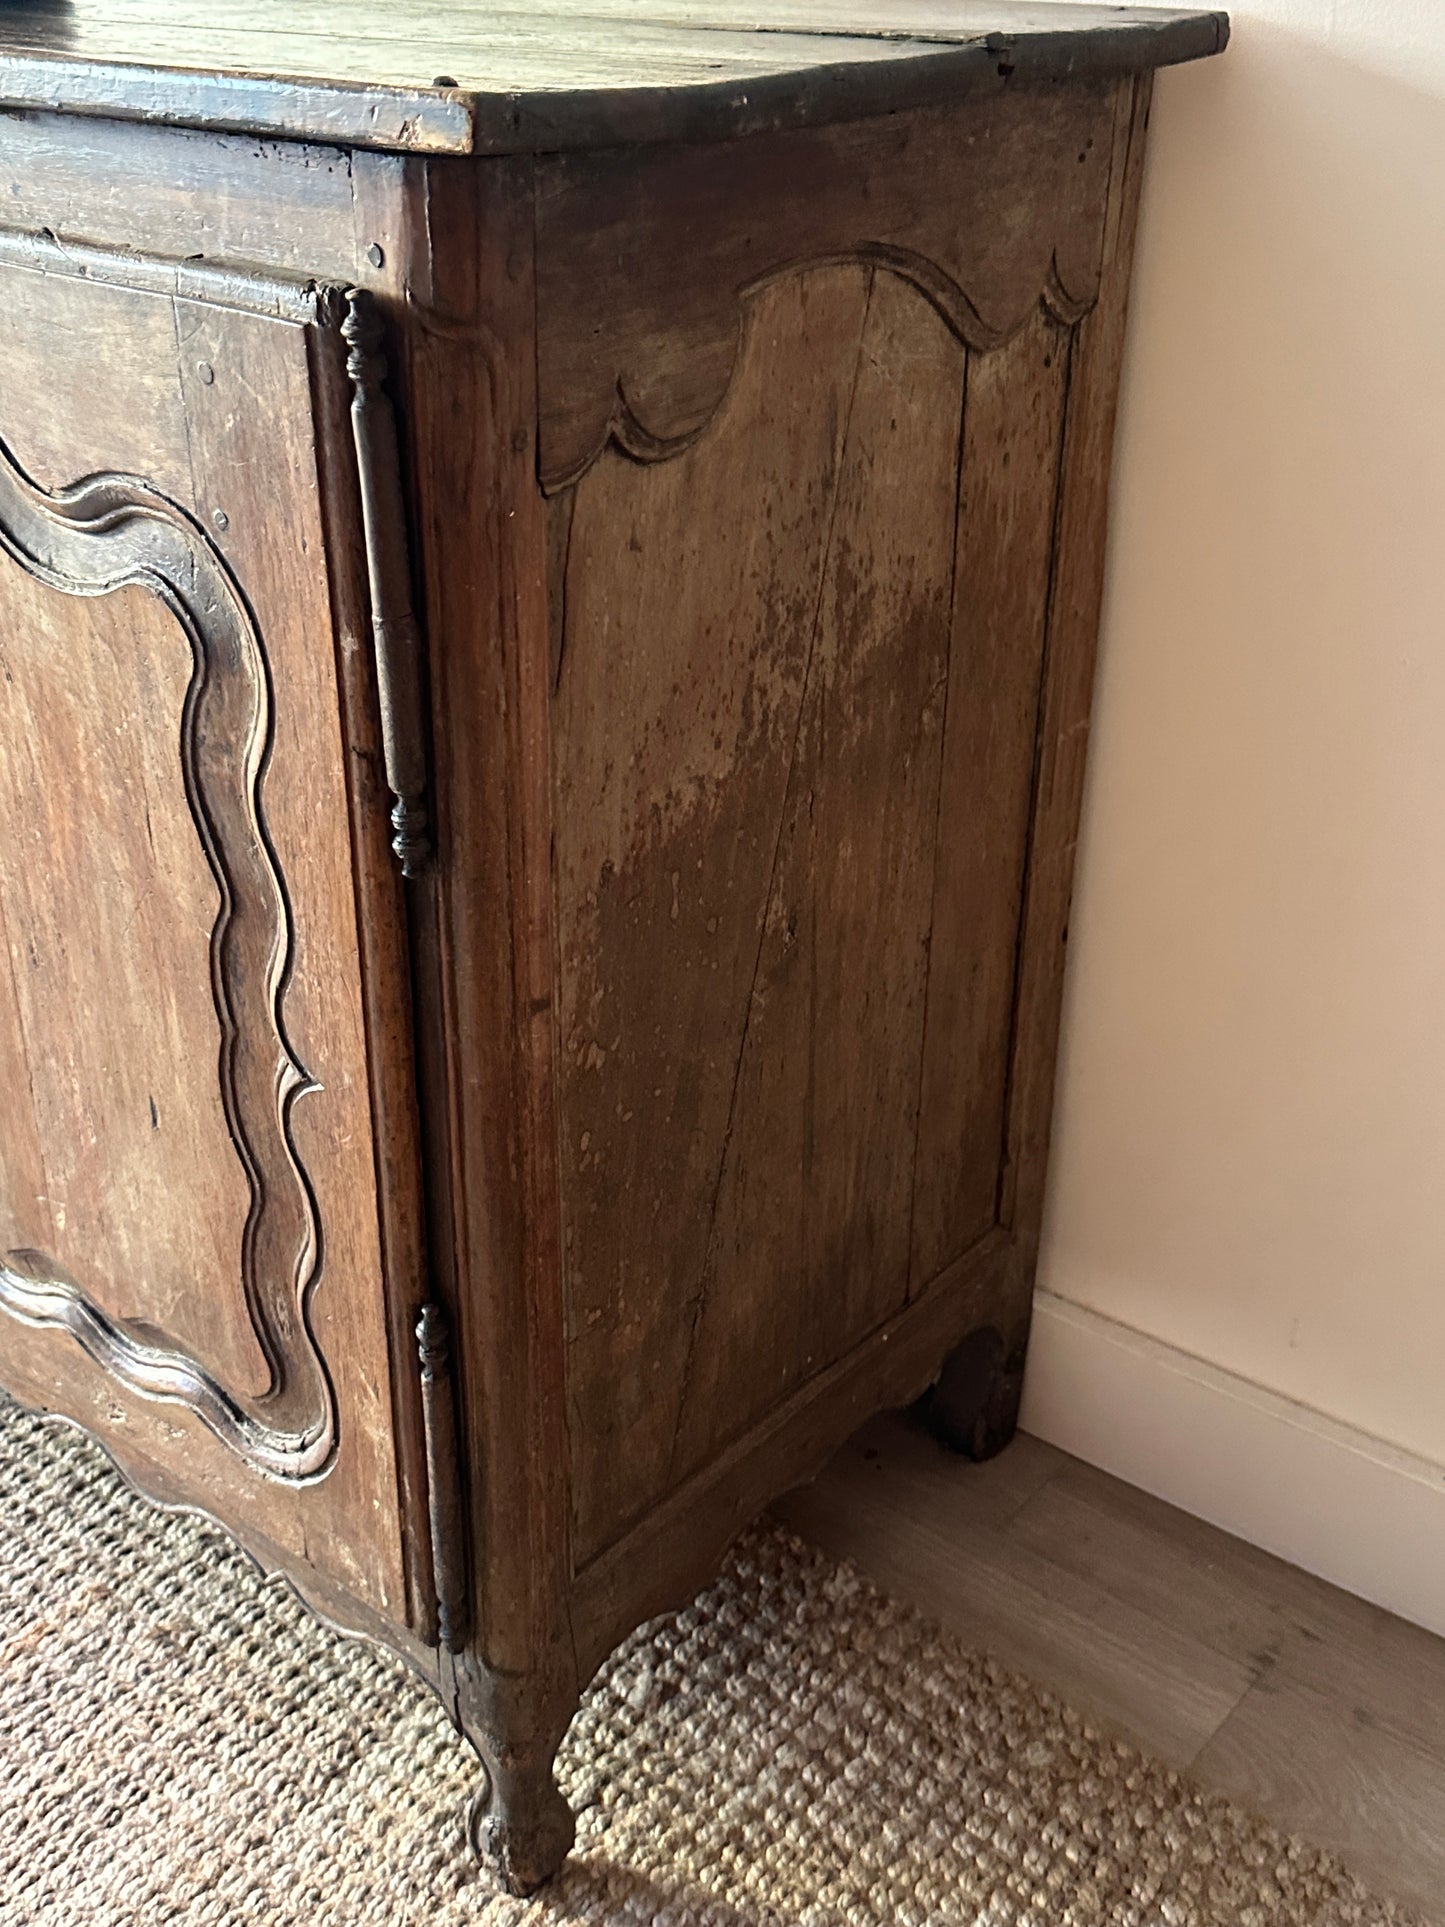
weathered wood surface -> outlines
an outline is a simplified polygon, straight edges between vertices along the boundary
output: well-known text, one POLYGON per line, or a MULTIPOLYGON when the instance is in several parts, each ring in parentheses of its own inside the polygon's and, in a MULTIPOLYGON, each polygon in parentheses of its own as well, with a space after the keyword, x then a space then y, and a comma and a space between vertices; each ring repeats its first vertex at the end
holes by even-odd
POLYGON ((946 723, 938 804, 939 837, 930 928, 927 1023, 919 1094, 912 1216, 912 1289, 920 1290, 996 1218, 1012 1035, 1011 1026, 1060 451, 1072 340, 1070 332, 1041 310, 1003 349, 970 358, 963 422, 946 723))
POLYGON ((842 417, 857 361, 868 277, 856 274, 819 289, 786 282, 753 315, 758 352, 745 355, 724 417, 706 443, 655 469, 606 456, 577 489, 562 595, 565 612, 554 725, 564 1237, 569 1327, 569 1379, 588 1417, 572 1439, 579 1558, 592 1551, 665 1483, 677 1425, 676 1402, 718 1185, 800 709, 809 640, 827 555, 828 507, 837 485, 842 417))
MULTIPOLYGON (((6 1318, 0 1364, 12 1388, 84 1417, 119 1451, 183 1464, 191 1493, 400 1619, 407 1613, 378 1221, 390 1179, 374 1160, 345 765, 314 439, 310 328, 188 302, 68 282, 59 377, 44 390, 0 380, 0 430, 20 463, 31 449, 50 484, 109 472, 137 451, 120 378, 90 379, 114 332, 121 369, 144 367, 134 398, 178 506, 147 484, 115 484, 120 519, 96 520, 79 495, 71 534, 45 549, 49 498, 9 486, 0 765, 7 826, 0 880, 6 938, 7 1052, 19 1060, 7 1125, 6 1248, 22 1309, 32 1281, 60 1280, 64 1296, 36 1330, 6 1318), (291 1410, 306 1414, 331 1475, 312 1488, 259 1479, 247 1456, 291 1410), (159 1346, 178 1394, 145 1422, 145 1355, 159 1346), (224 1445, 198 1417, 230 1399, 246 1420, 239 1440, 224 1445), (220 622, 228 572, 245 585, 243 647, 220 622), (107 1347, 76 1341, 89 1306, 111 1322, 107 1347), (137 585, 95 595, 111 568, 137 585)), ((0 270, 22 339, 53 311, 48 275, 0 270)))
MULTIPOLYGON (((1116 138, 1133 96, 1079 87, 1046 126, 1039 198, 994 242, 966 268, 972 209, 1024 172, 1012 100, 993 111, 973 152, 967 110, 902 123, 879 148, 869 127, 778 137, 802 164, 780 171, 770 144, 714 165, 726 188, 709 197, 695 150, 666 176, 649 155, 608 161, 574 189, 575 162, 547 162, 538 204, 541 452, 562 465, 601 438, 595 404, 621 394, 634 422, 678 432, 623 433, 550 508, 564 1278, 568 1318, 576 1558, 584 1565, 660 1499, 896 1313, 997 1222, 1044 645, 1074 296, 1098 283, 1116 138), (931 227, 900 189, 917 145, 937 146, 952 187, 931 227), (698 280, 666 299, 669 234, 685 235, 698 280), (797 265, 744 290, 739 279, 791 245, 797 265), (865 237, 852 262, 809 266, 850 231, 865 237), (615 369, 649 370, 648 415, 615 369), (821 247, 801 238, 805 209, 823 207, 821 247), (655 359, 667 311, 681 319, 655 359)), ((1010 1273, 999 1329, 1015 1340, 1019 1283, 1010 1273)))
POLYGON ((704 429, 726 393, 739 357, 743 298, 777 273, 836 259, 876 260, 913 283, 972 347, 987 348, 1013 335, 1044 297, 1062 319, 1076 319, 1097 296, 1118 85, 1083 84, 828 129, 759 138, 722 151, 702 146, 550 158, 540 162, 537 195, 541 473, 549 489, 577 479, 609 438, 643 460, 675 452, 704 429), (686 246, 687 273, 679 274, 679 248, 686 246))
POLYGON ((577 487, 563 538, 554 746, 562 1046, 561 1122, 570 1383, 587 1421, 573 1434, 578 1557, 585 1561, 669 1489, 896 1312, 995 1223, 1068 331, 1042 315, 996 356, 970 356, 939 315, 901 276, 859 265, 778 280, 751 303, 737 379, 713 428, 683 455, 652 469, 609 455, 577 487))
POLYGON ((389 802, 372 642, 358 478, 350 438, 351 384, 336 342, 312 336, 311 367, 320 530, 329 585, 356 907, 356 925, 378 1212, 380 1278, 387 1326, 395 1469, 406 1586, 405 1624, 427 1645, 435 1641, 437 1593, 432 1568, 420 1379, 410 1368, 415 1314, 430 1292, 410 948, 405 885, 390 845, 389 802))
POLYGON ((939 811, 965 351, 943 321, 904 281, 882 270, 821 270, 862 287, 852 369, 843 365, 832 490, 822 504, 826 539, 811 622, 798 625, 805 651, 794 740, 785 750, 786 781, 763 899, 705 1254, 691 1301, 670 1478, 686 1474, 896 1312, 908 1292, 910 1207, 939 811))
POLYGON ((408 331, 418 558, 430 641, 438 863, 411 889, 417 935, 418 1037, 431 1208, 433 1287, 451 1310, 456 1336, 472 1591, 472 1639, 443 1676, 447 1701, 489 1768, 471 1819, 472 1838, 499 1859, 512 1886, 526 1890, 555 1868, 572 1840, 572 1820, 551 1778, 551 1759, 575 1708, 580 1681, 571 1629, 566 1385, 558 1250, 553 920, 551 916, 546 507, 536 485, 531 163, 519 160, 479 170, 448 162, 429 171, 424 193, 396 208, 388 253, 395 284, 417 299, 408 331))
POLYGON ((0 1181, 0 1250, 35 1250, 86 1285, 89 1297, 114 1316, 138 1316, 207 1361, 237 1393, 259 1398, 271 1376, 256 1335, 246 1318, 222 1319, 195 1284, 235 1274, 250 1201, 245 1171, 234 1157, 214 1068, 218 1045, 208 951, 220 900, 186 802, 175 739, 193 667, 190 643, 168 609, 138 587, 73 605, 6 555, 0 562, 4 633, 0 646, 0 819, 8 825, 0 905, 5 951, 6 1169, 0 1181), (85 771, 86 807, 74 807, 70 773, 85 771), (181 1179, 197 1169, 210 1174, 203 1187, 181 1179), (154 959, 170 955, 174 968, 158 974, 154 959))
POLYGON ((345 281, 360 277, 352 211, 357 188, 351 157, 338 148, 208 134, 38 111, 0 113, 0 227, 97 245, 154 261, 214 261, 262 265, 303 277, 345 281))
POLYGON ((368 12, 330 0, 257 0, 224 25, 195 0, 39 0, 0 21, 0 100, 12 104, 367 146, 457 153, 518 152, 677 138, 710 139, 887 112, 1022 80, 1125 73, 1220 51, 1228 30, 1224 14, 970 0, 919 0, 887 9, 865 0, 795 0, 781 13, 728 0, 698 7, 679 0, 507 0, 484 8, 410 0, 368 12))
POLYGON ((1009 1296, 1010 1246, 1005 1233, 989 1235, 937 1281, 938 1289, 906 1307, 875 1332, 867 1345, 857 1346, 685 1481, 579 1573, 569 1608, 582 1678, 588 1678, 632 1625, 689 1599, 715 1570, 727 1547, 775 1496, 815 1476, 870 1413, 911 1404, 936 1376, 940 1360, 964 1333, 995 1316, 1000 1302, 1009 1296))

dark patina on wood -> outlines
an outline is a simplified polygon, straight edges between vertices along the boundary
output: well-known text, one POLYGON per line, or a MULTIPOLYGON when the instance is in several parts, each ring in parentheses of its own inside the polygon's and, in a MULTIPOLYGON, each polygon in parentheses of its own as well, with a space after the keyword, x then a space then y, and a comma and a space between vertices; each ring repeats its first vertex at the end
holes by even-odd
POLYGON ((738 0, 558 0, 373 10, 268 0, 222 25, 186 0, 39 4, 0 14, 0 445, 0 1091, 19 1094, 0 1119, 0 1384, 91 1429, 142 1490, 213 1514, 332 1621, 391 1644, 427 1677, 486 1764, 470 1830, 519 1893, 548 1877, 573 1839, 551 1763, 584 1684, 619 1639, 705 1582, 736 1532, 877 1409, 924 1393, 940 1434, 980 1455, 1013 1431, 1032 1294, 1100 596, 1112 431, 1152 69, 1223 45, 1222 15, 944 1, 790 0, 764 17, 738 0))
POLYGON ((0 16, 0 100, 14 104, 337 143, 442 153, 501 154, 684 139, 724 139, 778 128, 828 124, 995 91, 1001 84, 1138 72, 1219 52, 1228 34, 1225 13, 979 0, 790 0, 782 6, 739 0, 489 0, 486 6, 395 0, 383 10, 337 6, 334 0, 255 0, 223 22, 200 0, 136 0, 119 10, 104 0, 37 0, 0 16))

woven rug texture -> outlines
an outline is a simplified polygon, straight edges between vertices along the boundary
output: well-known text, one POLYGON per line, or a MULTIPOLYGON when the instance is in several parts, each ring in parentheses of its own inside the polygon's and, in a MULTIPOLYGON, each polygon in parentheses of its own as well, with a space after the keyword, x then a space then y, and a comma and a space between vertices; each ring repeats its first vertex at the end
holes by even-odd
POLYGON ((241 1922, 277 1927, 633 1927, 1314 1927, 1415 1927, 1407 1911, 1370 1897, 1332 1857, 1294 1841, 1131 1749, 777 1528, 753 1531, 717 1582, 687 1610, 643 1629, 613 1659, 592 1687, 561 1754, 558 1777, 579 1815, 577 1851, 558 1882, 528 1903, 504 1895, 466 1849, 461 1817, 477 1768, 434 1701, 401 1664, 328 1631, 208 1524, 159 1512, 130 1493, 94 1445, 0 1400, 0 1920, 8 1927, 214 1927, 241 1922))

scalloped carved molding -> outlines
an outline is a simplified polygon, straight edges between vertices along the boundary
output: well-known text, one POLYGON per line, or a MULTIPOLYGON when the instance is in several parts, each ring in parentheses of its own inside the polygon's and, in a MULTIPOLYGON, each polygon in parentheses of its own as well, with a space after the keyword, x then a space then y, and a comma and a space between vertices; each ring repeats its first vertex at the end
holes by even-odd
POLYGON ((989 100, 735 143, 724 160, 707 147, 550 157, 537 169, 538 348, 541 480, 550 493, 574 483, 611 441, 637 460, 664 460, 695 440, 715 414, 736 372, 747 296, 781 274, 849 260, 885 266, 918 288, 970 349, 986 350, 1008 339, 1041 303, 1069 325, 1098 299, 1111 178, 1127 128, 1131 89, 1116 82, 1038 93, 1004 92, 989 100))
POLYGON ((246 1307, 271 1374, 269 1389, 259 1400, 237 1399, 196 1360, 143 1326, 110 1316, 47 1254, 26 1248, 0 1256, 0 1309, 27 1324, 65 1330, 102 1369, 137 1394, 184 1405, 261 1474, 288 1481, 312 1480, 327 1471, 336 1451, 338 1424, 334 1389, 308 1319, 308 1301, 320 1261, 321 1233, 314 1193, 293 1141, 290 1116, 297 1098, 313 1086, 288 1041, 282 1007, 292 959, 291 909, 261 808, 260 790, 270 744, 272 704, 266 657, 251 613, 223 558, 184 510, 144 483, 118 475, 98 475, 52 495, 31 482, 0 443, 0 547, 31 575, 65 595, 99 596, 136 584, 162 600, 191 642, 193 669, 181 718, 179 747, 187 801, 221 901, 209 944, 212 991, 220 1035, 219 1080, 225 1118, 251 1194, 239 1257, 246 1307))

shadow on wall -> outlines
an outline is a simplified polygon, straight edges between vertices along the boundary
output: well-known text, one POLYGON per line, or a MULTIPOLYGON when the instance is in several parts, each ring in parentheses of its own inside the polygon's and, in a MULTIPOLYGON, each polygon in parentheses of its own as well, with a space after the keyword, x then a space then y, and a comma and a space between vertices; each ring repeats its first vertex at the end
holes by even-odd
POLYGON ((1298 35, 1239 19, 1225 59, 1159 77, 1120 427, 1109 588, 1080 872, 1041 1285, 1368 1431, 1445 1464, 1438 1362, 1445 1352, 1445 50, 1445 16, 1434 30, 1438 92, 1386 77, 1298 35))

